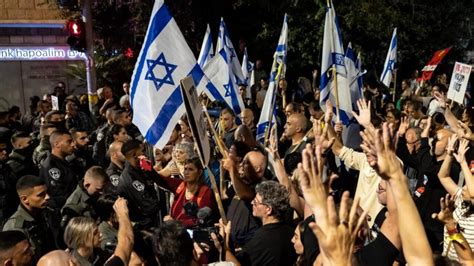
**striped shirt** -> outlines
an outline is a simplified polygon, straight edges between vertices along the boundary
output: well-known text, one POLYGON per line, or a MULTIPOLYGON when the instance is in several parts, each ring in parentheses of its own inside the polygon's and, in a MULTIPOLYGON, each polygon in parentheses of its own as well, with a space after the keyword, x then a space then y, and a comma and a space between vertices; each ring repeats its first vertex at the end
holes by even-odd
MULTIPOLYGON (((462 188, 459 188, 454 197, 455 203, 455 209, 453 213, 453 217, 456 222, 459 226, 470 247, 474 247, 474 213, 466 216, 465 213, 469 211, 469 206, 463 206, 462 188)), ((447 239, 448 234, 445 226, 444 228, 444 239, 443 254, 446 254, 449 242, 447 239)), ((448 256, 449 258, 454 260, 458 260, 457 254, 453 245, 451 245, 448 256)))

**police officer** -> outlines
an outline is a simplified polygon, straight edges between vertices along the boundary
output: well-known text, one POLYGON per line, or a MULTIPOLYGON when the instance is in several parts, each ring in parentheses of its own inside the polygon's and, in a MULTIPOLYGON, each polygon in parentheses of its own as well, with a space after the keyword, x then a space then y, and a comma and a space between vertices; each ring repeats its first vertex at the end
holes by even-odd
POLYGON ((83 182, 78 184, 74 192, 70 195, 61 211, 62 216, 61 227, 65 228, 70 219, 77 216, 84 216, 94 218, 96 218, 95 208, 96 200, 102 193, 108 178, 103 168, 97 166, 93 166, 86 171, 83 182))
POLYGON ((87 131, 80 129, 73 128, 69 130, 74 142, 75 146, 75 150, 73 154, 66 157, 66 161, 68 161, 71 166, 78 176, 82 177, 85 173, 87 169, 88 169, 95 164, 92 158, 92 148, 89 144, 89 139, 87 131))
POLYGON ((51 197, 51 207, 55 209, 60 209, 64 204, 69 196, 73 191, 78 183, 79 179, 69 165, 65 160, 66 156, 70 155, 74 152, 75 146, 71 136, 67 131, 59 130, 55 130, 51 135, 49 139, 52 147, 51 154, 48 155, 45 161, 44 161, 40 170, 40 176, 45 180, 48 187, 49 194, 51 197))
POLYGON ((56 126, 52 124, 45 124, 40 127, 40 143, 35 149, 33 153, 33 158, 32 158, 34 163, 37 167, 39 169, 46 158, 51 151, 51 145, 49 141, 49 138, 52 133, 52 132, 56 130, 56 126))
POLYGON ((117 193, 117 188, 119 180, 119 178, 122 173, 124 166, 126 160, 124 155, 122 154, 121 149, 123 145, 123 142, 117 141, 113 141, 109 148, 109 154, 111 162, 110 162, 109 166, 106 170, 106 172, 111 182, 110 183, 110 192, 115 193, 117 193))
POLYGON ((133 123, 132 125, 132 119, 130 115, 126 110, 122 109, 119 109, 114 112, 113 116, 113 120, 114 124, 120 125, 126 128, 127 134, 132 138, 141 141, 145 140, 144 139, 139 130, 133 123))
POLYGON ((157 226, 159 221, 159 202, 157 192, 154 187, 153 180, 157 180, 157 174, 154 170, 153 172, 151 162, 146 168, 144 165, 140 166, 140 157, 143 156, 143 144, 137 140, 131 140, 123 144, 121 151, 126 160, 124 169, 119 179, 117 189, 120 195, 127 199, 129 204, 131 220, 136 223, 136 228, 148 228, 152 226, 157 226))
POLYGON ((11 168, 7 165, 8 155, 7 151, 8 147, 8 141, 6 137, 0 137, 0 225, 3 225, 6 219, 15 212, 16 207, 19 203, 18 197, 15 192, 16 177, 13 172, 11 168))
POLYGON ((17 210, 6 222, 3 228, 3 231, 14 230, 20 231, 24 233, 28 239, 34 252, 35 261, 48 252, 57 248, 57 246, 52 236, 52 232, 46 218, 48 214, 46 209, 48 204, 49 198, 47 191, 47 187, 44 180, 36 176, 28 175, 20 178, 16 185, 16 190, 20 199, 20 204, 17 210))
POLYGON ((9 156, 8 164, 18 178, 25 175, 38 175, 38 168, 34 164, 31 158, 35 147, 32 138, 28 133, 24 132, 16 132, 11 138, 11 142, 13 147, 13 151, 9 156))
POLYGON ((106 167, 109 163, 106 157, 107 148, 106 143, 106 137, 110 128, 113 124, 113 120, 112 118, 114 111, 112 108, 106 110, 105 114, 107 121, 105 124, 100 127, 93 133, 91 137, 95 140, 93 147, 93 158, 96 163, 101 166, 106 167))

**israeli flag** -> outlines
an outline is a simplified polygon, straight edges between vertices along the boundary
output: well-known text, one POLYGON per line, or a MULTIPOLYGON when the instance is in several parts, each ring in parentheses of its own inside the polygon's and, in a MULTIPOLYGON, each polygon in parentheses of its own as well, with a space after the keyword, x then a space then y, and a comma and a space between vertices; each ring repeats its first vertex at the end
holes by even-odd
POLYGON ((268 88, 257 127, 257 133, 256 140, 262 142, 264 141, 265 135, 266 130, 270 131, 271 127, 274 123, 272 120, 275 121, 274 114, 275 109, 276 89, 276 85, 280 77, 284 77, 285 72, 286 68, 287 50, 287 42, 288 30, 287 15, 285 14, 282 28, 280 36, 277 47, 275 52, 271 71, 270 75, 270 79, 268 88))
POLYGON ((133 123, 137 126, 147 142, 159 148, 163 148, 168 141, 175 126, 180 118, 185 112, 182 95, 179 87, 181 79, 191 75, 199 92, 205 92, 212 96, 218 96, 213 87, 205 76, 172 16, 162 0, 156 0, 153 9, 147 32, 132 76, 130 97, 131 105, 134 114, 133 123))
POLYGON ((397 38, 396 31, 397 33, 397 28, 395 28, 393 32, 391 40, 390 45, 384 65, 384 67, 381 76, 381 82, 388 87, 390 87, 390 82, 391 84, 395 64, 397 59, 397 38))
POLYGON ((356 56, 356 54, 352 47, 351 43, 349 43, 347 49, 346 48, 345 61, 346 71, 347 75, 347 79, 350 89, 352 108, 355 112, 357 110, 357 106, 356 102, 363 97, 363 86, 362 82, 363 77, 366 73, 366 71, 361 69, 360 55, 356 56))
POLYGON ((242 71, 244 79, 244 83, 242 83, 246 85, 246 98, 251 98, 251 86, 255 83, 254 78, 253 72, 254 64, 248 60, 248 57, 247 48, 245 48, 242 63, 242 71), (253 81, 252 79, 253 76, 253 81))
POLYGON ((335 81, 337 80, 340 120, 346 125, 349 123, 352 110, 350 92, 346 71, 345 60, 345 55, 340 30, 332 1, 328 1, 328 5, 326 9, 326 13, 323 44, 322 54, 321 77, 321 84, 320 105, 325 112, 325 103, 328 99, 334 104, 334 108, 336 108, 335 81), (333 68, 336 68, 336 77, 333 76, 333 68))
POLYGON ((198 64, 203 68, 207 63, 214 55, 212 39, 210 28, 209 24, 207 24, 207 27, 203 41, 198 59, 198 64))
POLYGON ((224 48, 227 55, 228 53, 231 65, 231 69, 235 77, 237 84, 243 84, 245 79, 242 72, 241 65, 238 59, 236 51, 233 46, 227 27, 222 17, 221 20, 219 29, 219 33, 216 48, 216 52, 220 52, 224 48))
MULTIPOLYGON (((350 95, 352 104, 352 108, 355 112, 358 109, 357 104, 357 100, 363 97, 362 88, 362 76, 367 72, 361 70, 361 66, 360 57, 356 56, 355 52, 352 48, 351 42, 349 43, 345 54, 345 62, 347 77, 350 89, 350 95)), ((346 124, 344 129, 342 133, 342 137, 344 145, 351 148, 355 149, 359 149, 361 144, 362 140, 359 133, 361 128, 355 119, 352 114, 347 114, 350 119, 348 124, 346 124)))
POLYGON ((231 59, 231 55, 227 53, 225 48, 222 48, 206 65, 204 68, 205 73, 217 90, 221 99, 224 99, 224 101, 234 112, 238 117, 242 111, 245 107, 241 96, 238 90, 238 85, 235 76, 232 71, 231 59))

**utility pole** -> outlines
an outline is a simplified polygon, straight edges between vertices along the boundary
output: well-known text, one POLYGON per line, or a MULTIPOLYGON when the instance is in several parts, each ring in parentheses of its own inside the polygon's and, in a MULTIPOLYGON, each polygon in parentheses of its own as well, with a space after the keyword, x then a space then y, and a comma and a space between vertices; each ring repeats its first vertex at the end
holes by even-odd
POLYGON ((96 78, 96 74, 95 63, 93 59, 94 48, 93 45, 93 29, 92 25, 91 2, 93 0, 84 0, 83 5, 82 14, 85 22, 86 38, 86 48, 87 48, 85 53, 86 57, 86 74, 88 97, 89 109, 94 119, 97 112, 97 106, 98 98, 97 93, 96 78))

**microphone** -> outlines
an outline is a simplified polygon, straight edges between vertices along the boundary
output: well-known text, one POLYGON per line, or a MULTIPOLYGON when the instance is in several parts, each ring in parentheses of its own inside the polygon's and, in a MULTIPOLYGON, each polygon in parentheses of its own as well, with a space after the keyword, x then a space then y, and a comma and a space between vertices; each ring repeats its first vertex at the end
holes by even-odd
POLYGON ((197 215, 198 223, 201 225, 206 225, 209 221, 212 214, 212 210, 211 208, 206 206, 198 210, 197 215))

